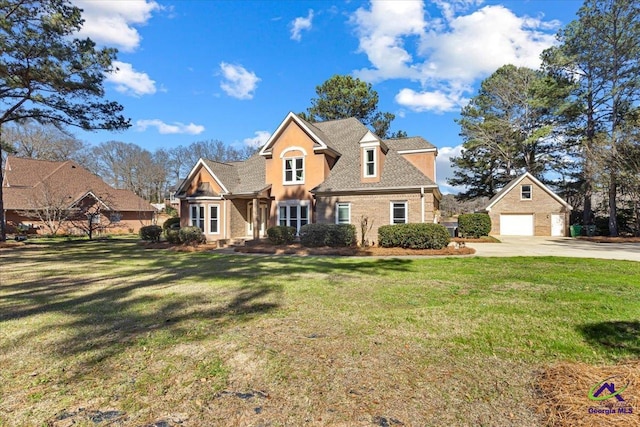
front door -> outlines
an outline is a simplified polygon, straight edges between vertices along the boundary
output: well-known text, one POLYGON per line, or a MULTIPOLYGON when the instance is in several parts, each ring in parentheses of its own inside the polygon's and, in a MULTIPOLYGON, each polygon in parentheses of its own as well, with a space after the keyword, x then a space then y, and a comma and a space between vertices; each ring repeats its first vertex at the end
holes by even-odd
MULTIPOLYGON (((266 235, 267 208, 267 204, 260 204, 258 213, 260 226, 259 235, 262 237, 266 235)), ((252 237, 253 233, 253 204, 251 201, 248 205, 247 216, 247 235, 252 237)))

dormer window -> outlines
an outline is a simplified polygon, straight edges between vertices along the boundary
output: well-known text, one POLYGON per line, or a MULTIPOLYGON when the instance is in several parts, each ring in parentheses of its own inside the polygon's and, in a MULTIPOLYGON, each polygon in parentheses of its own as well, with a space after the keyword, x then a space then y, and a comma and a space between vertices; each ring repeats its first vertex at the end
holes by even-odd
POLYGON ((284 184, 300 184, 304 183, 304 157, 289 157, 283 159, 284 165, 284 184))
POLYGON ((532 198, 532 187, 530 184, 526 184, 521 186, 521 200, 531 200, 532 198))
POLYGON ((364 157, 363 168, 364 166, 363 175, 365 177, 374 177, 377 175, 376 172, 377 167, 376 166, 376 148, 365 148, 364 151, 364 157))

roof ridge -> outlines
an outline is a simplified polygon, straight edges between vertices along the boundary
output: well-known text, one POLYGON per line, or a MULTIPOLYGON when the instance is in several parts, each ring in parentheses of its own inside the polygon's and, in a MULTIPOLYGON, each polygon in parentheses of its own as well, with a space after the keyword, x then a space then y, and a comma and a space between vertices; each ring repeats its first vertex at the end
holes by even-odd
MULTIPOLYGON (((206 160, 208 162, 224 165, 229 166, 236 166, 227 162, 217 161, 218 160, 204 159, 202 160, 206 160)), ((231 161, 234 162, 239 162, 237 161, 231 161)))
POLYGON ((73 161, 69 160, 65 160, 67 161, 59 162, 51 161, 51 163, 61 163, 56 168, 47 175, 41 178, 40 179, 36 184, 31 187, 33 188, 37 188, 40 184, 44 185, 44 181, 49 178, 57 172, 66 164, 73 161))

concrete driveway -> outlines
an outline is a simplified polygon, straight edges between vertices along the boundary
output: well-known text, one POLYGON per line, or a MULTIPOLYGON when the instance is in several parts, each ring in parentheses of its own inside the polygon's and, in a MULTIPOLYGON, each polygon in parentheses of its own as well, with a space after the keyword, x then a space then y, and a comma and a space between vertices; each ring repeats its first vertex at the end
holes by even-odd
POLYGON ((476 249, 476 256, 486 257, 497 256, 501 257, 510 256, 555 256, 612 259, 640 261, 640 243, 596 243, 578 239, 554 237, 535 237, 495 236, 503 243, 468 243, 467 246, 476 249))

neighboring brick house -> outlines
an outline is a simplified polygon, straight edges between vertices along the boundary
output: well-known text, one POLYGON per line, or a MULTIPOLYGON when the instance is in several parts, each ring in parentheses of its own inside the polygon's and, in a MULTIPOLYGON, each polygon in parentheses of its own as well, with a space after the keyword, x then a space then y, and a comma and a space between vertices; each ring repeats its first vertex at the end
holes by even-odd
POLYGON ((435 180, 435 161, 437 149, 421 137, 393 139, 380 139, 355 118, 315 123, 309 123, 290 112, 260 151, 246 161, 221 163, 200 158, 176 193, 181 202, 180 213, 182 226, 195 225, 202 228, 208 240, 216 240, 264 236, 266 228, 276 225, 288 225, 298 229, 308 223, 353 223, 360 234, 360 219, 365 216, 373 226, 366 237, 371 241, 376 241, 378 227, 386 224, 412 222, 435 222, 441 194, 435 180))
POLYGON ((485 209, 490 215, 492 224, 491 235, 499 235, 546 236, 567 236, 571 206, 532 175, 527 172, 511 181, 491 199, 485 209))
POLYGON ((102 228, 111 233, 138 231, 141 226, 151 224, 154 218, 155 210, 150 204, 131 191, 112 188, 98 177, 73 161, 58 162, 21 158, 9 156, 6 161, 2 184, 5 215, 8 233, 14 233, 20 224, 29 226, 32 233, 49 234, 50 228, 40 220, 46 218, 53 222, 62 217, 60 233, 79 234, 82 218, 75 214, 94 212, 99 213, 92 217, 98 231, 102 228))

